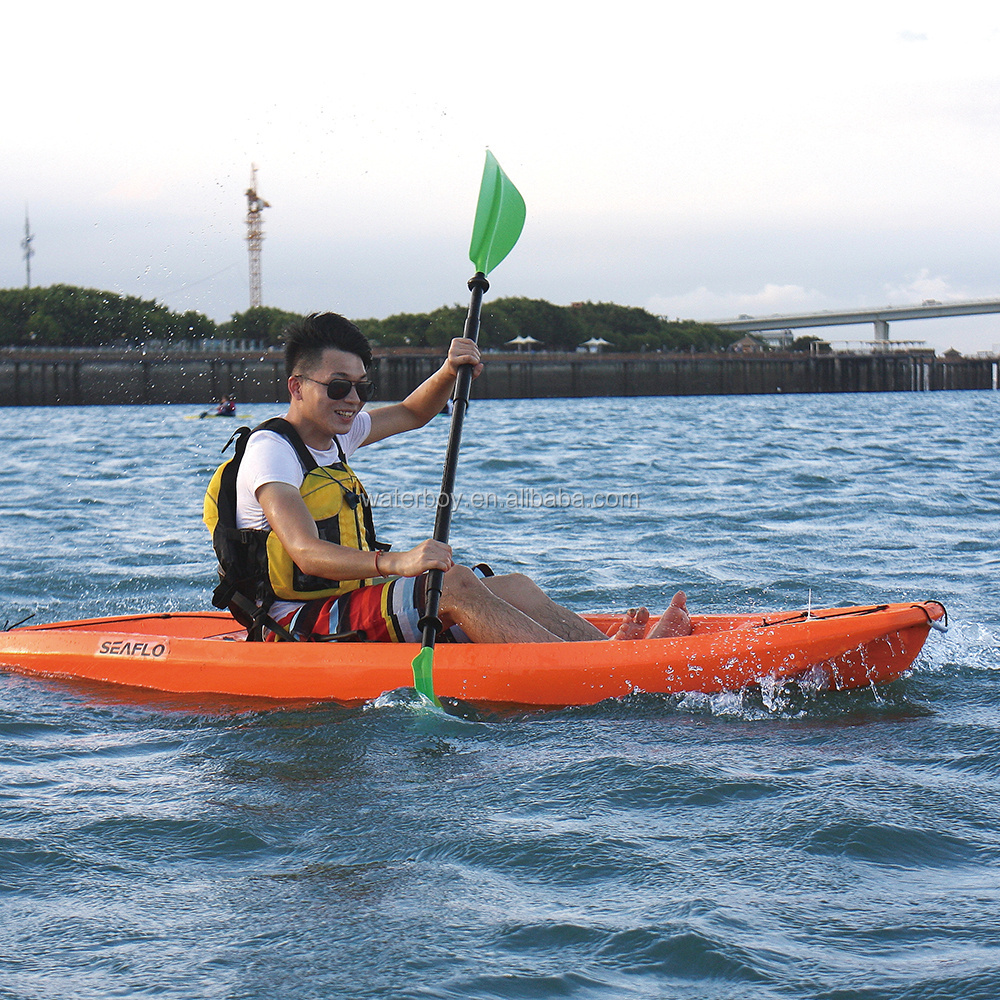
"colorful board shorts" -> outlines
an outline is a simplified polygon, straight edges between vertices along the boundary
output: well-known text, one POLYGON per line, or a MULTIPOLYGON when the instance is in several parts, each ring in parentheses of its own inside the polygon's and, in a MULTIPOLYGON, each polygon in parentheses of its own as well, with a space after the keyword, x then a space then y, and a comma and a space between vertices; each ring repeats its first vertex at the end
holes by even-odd
MULTIPOLYGON (((426 574, 413 578, 395 578, 356 589, 340 597, 322 598, 307 602, 297 610, 278 619, 278 623, 293 633, 302 636, 322 636, 358 631, 364 632, 366 641, 383 642, 421 642, 422 636, 418 623, 425 613, 426 574)), ((470 642, 459 626, 453 626, 439 633, 438 642, 470 642)), ((488 566, 481 564, 474 569, 481 577, 494 575, 488 566)), ((269 641, 275 640, 274 634, 267 632, 264 637, 269 641)))

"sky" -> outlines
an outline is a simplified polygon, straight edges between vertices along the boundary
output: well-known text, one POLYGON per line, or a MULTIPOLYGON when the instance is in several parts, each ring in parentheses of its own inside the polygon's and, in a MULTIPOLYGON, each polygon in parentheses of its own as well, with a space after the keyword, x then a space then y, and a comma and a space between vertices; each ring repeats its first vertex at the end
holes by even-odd
MULTIPOLYGON (((521 241, 491 275, 490 297, 525 296, 562 304, 590 300, 638 306, 671 318, 712 319, 1000 297, 1000 6, 976 1, 718 2, 686 3, 625 0, 599 5, 537 0, 475 5, 444 0, 371 4, 180 0, 162 6, 97 0, 87 4, 40 0, 5 11, 0 120, 0 288, 24 285, 24 212, 34 233, 33 285, 75 284, 156 300, 177 311, 195 309, 221 321, 249 307, 245 193, 254 163, 264 200, 263 304, 297 312, 333 309, 357 320, 468 302, 468 248, 485 151, 489 147, 526 200, 527 220, 521 241)), ((1000 316, 893 323, 890 335, 967 353, 1000 350, 1000 316)), ((869 326, 824 330, 833 339, 871 339, 869 326)))

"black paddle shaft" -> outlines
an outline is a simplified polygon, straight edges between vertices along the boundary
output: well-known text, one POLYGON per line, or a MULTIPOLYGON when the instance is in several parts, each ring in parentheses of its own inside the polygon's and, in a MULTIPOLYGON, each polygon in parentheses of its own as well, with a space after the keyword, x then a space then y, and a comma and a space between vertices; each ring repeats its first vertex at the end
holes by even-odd
MULTIPOLYGON (((444 543, 448 542, 454 503, 454 490, 462 431, 470 394, 474 365, 463 365, 458 373, 446 455, 436 514, 433 538, 444 543)), ((439 615, 444 572, 438 568, 428 571, 425 594, 425 614, 418 624, 422 631, 422 646, 433 648, 442 626, 439 615)), ((484 272, 477 272, 468 282, 471 295, 464 331, 464 337, 478 343, 482 297, 490 286, 484 272)))

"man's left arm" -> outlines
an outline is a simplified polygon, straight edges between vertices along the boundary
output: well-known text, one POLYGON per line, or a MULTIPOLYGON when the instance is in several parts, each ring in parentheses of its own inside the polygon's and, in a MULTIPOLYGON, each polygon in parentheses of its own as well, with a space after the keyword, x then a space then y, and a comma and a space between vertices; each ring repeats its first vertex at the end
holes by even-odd
POLYGON ((457 338, 451 342, 448 355, 441 368, 410 393, 402 402, 370 410, 371 429, 363 444, 369 444, 393 435, 423 426, 441 411, 452 394, 458 372, 463 365, 474 364, 473 377, 477 377, 483 368, 478 347, 471 339, 457 338))

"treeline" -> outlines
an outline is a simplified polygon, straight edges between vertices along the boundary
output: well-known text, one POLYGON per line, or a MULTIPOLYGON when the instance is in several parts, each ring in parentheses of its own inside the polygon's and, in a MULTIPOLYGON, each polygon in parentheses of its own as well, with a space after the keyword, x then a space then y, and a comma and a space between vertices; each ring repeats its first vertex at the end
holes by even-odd
MULTIPOLYGON (((527 345, 542 350, 571 351, 589 340, 605 340, 614 350, 629 351, 710 351, 723 349, 738 339, 738 335, 708 324, 691 321, 669 321, 639 308, 606 303, 583 302, 561 307, 542 300, 515 297, 483 302, 481 318, 480 343, 487 348, 503 348, 516 338, 533 338, 537 343, 527 345)), ((464 329, 467 307, 456 305, 421 314, 398 314, 381 320, 368 319, 357 322, 368 338, 385 346, 442 346, 464 329)))
POLYGON ((212 320, 194 311, 178 314, 155 302, 108 292, 63 285, 56 285, 45 288, 0 289, 0 344, 7 346, 69 346, 96 347, 122 343, 139 344, 153 340, 168 341, 194 340, 215 335, 216 325, 212 320))
MULTIPOLYGON (((114 293, 63 285, 42 288, 0 290, 0 346, 94 347, 150 343, 177 344, 214 338, 256 342, 262 345, 280 345, 282 330, 299 315, 271 307, 258 307, 234 314, 228 322, 218 323, 196 311, 177 313, 156 302, 114 293)), ((571 351, 589 340, 607 341, 608 349, 627 351, 711 351, 724 349, 740 337, 711 325, 692 321, 669 321, 640 308, 588 302, 562 306, 528 298, 501 298, 483 303, 480 342, 484 348, 503 348, 517 338, 532 338, 531 346, 541 350, 571 351)), ((355 320, 376 347, 441 347, 463 332, 467 309, 457 304, 428 313, 398 314, 382 319, 355 320)))

